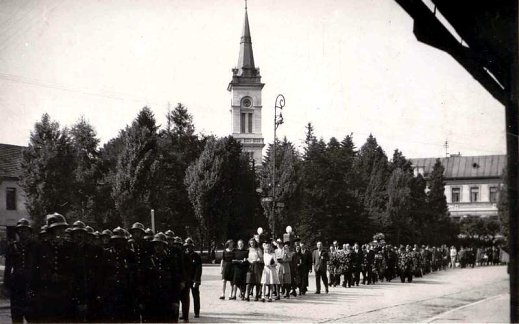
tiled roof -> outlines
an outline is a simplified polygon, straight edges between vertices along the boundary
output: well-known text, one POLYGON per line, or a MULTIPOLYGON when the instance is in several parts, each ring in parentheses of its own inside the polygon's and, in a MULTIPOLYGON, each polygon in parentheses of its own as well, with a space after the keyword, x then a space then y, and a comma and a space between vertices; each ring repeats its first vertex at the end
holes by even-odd
MULTIPOLYGON (((465 178, 498 178, 502 176, 504 168, 506 167, 506 155, 488 155, 486 156, 453 156, 440 158, 441 163, 445 168, 444 177, 448 179, 465 178)), ((429 176, 432 170, 437 158, 419 158, 415 159, 410 159, 414 167, 424 167, 424 177, 429 176)))
POLYGON ((4 177, 17 178, 20 176, 20 170, 22 155, 22 151, 25 147, 7 144, 0 144, 0 177, 4 177))

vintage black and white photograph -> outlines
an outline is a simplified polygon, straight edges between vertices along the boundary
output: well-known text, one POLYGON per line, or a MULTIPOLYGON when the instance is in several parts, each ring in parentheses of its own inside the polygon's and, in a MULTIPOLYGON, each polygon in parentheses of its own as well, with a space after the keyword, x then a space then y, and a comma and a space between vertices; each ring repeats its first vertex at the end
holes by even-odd
POLYGON ((0 0, 0 323, 267 323, 321 323, 325 322, 386 323, 514 323, 519 321, 518 154, 518 1, 509 0, 0 0))

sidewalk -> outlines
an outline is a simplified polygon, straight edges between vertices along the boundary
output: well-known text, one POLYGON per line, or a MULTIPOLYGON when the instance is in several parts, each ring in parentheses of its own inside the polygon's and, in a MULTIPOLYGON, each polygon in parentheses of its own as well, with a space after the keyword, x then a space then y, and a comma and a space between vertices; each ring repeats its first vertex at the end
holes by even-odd
POLYGON ((467 305, 456 308, 438 315, 428 321, 431 323, 446 323, 444 322, 455 323, 510 323, 510 295, 507 293, 490 297, 467 305))

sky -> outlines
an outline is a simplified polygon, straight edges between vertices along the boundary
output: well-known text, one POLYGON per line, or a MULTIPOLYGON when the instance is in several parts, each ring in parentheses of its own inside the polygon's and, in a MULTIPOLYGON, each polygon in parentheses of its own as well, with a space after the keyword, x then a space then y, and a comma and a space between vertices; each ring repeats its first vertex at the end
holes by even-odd
MULTIPOLYGON (((84 0, 0 0, 0 143, 27 145, 33 126, 46 112, 63 126, 70 126, 82 116, 93 125, 102 143, 107 142, 134 119, 142 106, 150 106, 160 124, 165 124, 165 113, 181 101, 193 116, 196 129, 200 133, 224 136, 231 134, 230 96, 227 86, 237 63, 244 16, 244 2, 240 0, 84 0)), ((352 132, 356 146, 360 147, 371 133, 390 157, 397 147, 407 158, 445 156, 444 142, 448 141, 450 153, 466 155, 505 154, 505 109, 448 54, 418 42, 412 32, 412 20, 396 2, 389 0, 248 0, 248 11, 255 61, 261 72, 263 83, 263 134, 266 143, 272 141, 275 97, 280 93, 287 99, 283 114, 285 123, 278 128, 278 136, 285 136, 298 147, 302 147, 306 123, 312 122, 317 136, 329 140, 332 136, 341 139, 352 132)))

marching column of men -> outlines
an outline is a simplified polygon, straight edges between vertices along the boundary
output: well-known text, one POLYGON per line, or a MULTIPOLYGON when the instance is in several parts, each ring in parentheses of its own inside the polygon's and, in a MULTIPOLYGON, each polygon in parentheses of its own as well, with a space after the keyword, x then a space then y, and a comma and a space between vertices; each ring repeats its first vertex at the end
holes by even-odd
POLYGON ((4 277, 4 285, 10 292, 12 321, 21 323, 25 320, 29 322, 178 322, 180 315, 180 303, 182 303, 182 317, 185 323, 189 320, 190 294, 193 296, 195 318, 200 315, 200 299, 199 288, 201 283, 202 267, 201 258, 194 250, 194 242, 189 238, 184 242, 171 231, 156 234, 139 223, 134 223, 129 232, 119 227, 111 231, 96 232, 78 220, 70 227, 62 215, 56 213, 47 216, 45 224, 35 239, 28 219, 21 219, 16 226, 18 239, 8 244, 4 277))
POLYGON ((412 248, 411 245, 396 247, 375 241, 369 244, 365 244, 361 247, 356 242, 352 249, 350 244, 344 244, 341 250, 335 244, 330 247, 330 260, 328 266, 328 271, 330 275, 330 284, 336 286, 340 284, 341 275, 345 277, 341 286, 346 287, 359 286, 362 273, 362 284, 373 284, 379 281, 385 280, 389 282, 393 279, 399 277, 402 282, 411 282, 414 277, 421 277, 428 273, 440 270, 445 270, 449 262, 449 249, 444 245, 440 247, 434 247, 424 246, 420 247, 415 244, 412 248))

